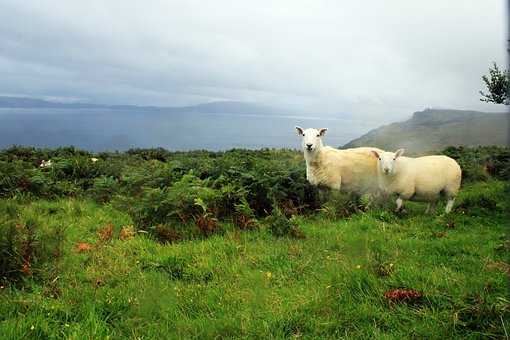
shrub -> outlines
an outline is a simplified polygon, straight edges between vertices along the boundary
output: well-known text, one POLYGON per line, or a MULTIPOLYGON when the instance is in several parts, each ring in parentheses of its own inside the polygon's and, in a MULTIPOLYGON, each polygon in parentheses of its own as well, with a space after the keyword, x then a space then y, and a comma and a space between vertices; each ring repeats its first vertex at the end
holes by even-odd
POLYGON ((216 232, 218 228, 218 220, 212 216, 212 215, 208 210, 207 204, 200 198, 195 198, 195 205, 199 206, 202 210, 201 214, 195 216, 195 223, 203 236, 208 236, 216 232))
POLYGON ((268 226, 268 229, 273 236, 280 237, 305 238, 304 234, 299 227, 295 221, 295 220, 287 218, 276 206, 271 215, 267 216, 263 222, 268 226))
POLYGON ((159 188, 144 188, 139 197, 133 198, 124 198, 121 203, 125 205, 137 227, 142 228, 172 222, 188 223, 195 216, 202 214, 202 209, 199 205, 195 204, 198 198, 209 208, 214 210, 221 198, 221 192, 208 186, 208 181, 204 181, 189 173, 169 187, 159 188))
POLYGON ((329 197, 325 201, 325 202, 319 210, 325 216, 330 219, 335 219, 348 217, 360 210, 364 210, 368 203, 361 200, 363 199, 357 195, 340 192, 332 190, 330 190, 326 193, 329 197))
POLYGON ((102 176, 94 179, 92 188, 90 188, 88 192, 93 199, 97 202, 101 203, 105 203, 111 200, 111 199, 119 190, 119 183, 115 179, 111 177, 102 176))
POLYGON ((182 237, 175 229, 169 226, 161 224, 151 228, 153 234, 159 242, 164 243, 172 243, 180 240, 182 237))
POLYGON ((510 179, 510 148, 506 148, 491 146, 487 146, 483 147, 472 148, 458 147, 449 147, 443 150, 442 153, 456 160, 461 167, 463 174, 463 180, 468 182, 480 180, 486 180, 492 177, 499 179, 506 180, 510 179))
POLYGON ((30 184, 29 180, 30 174, 21 161, 5 162, 7 161, 0 161, 0 196, 7 197, 11 197, 21 192, 28 190, 30 184))
POLYGON ((129 149, 126 153, 130 155, 136 155, 140 157, 145 160, 156 160, 164 162, 168 160, 170 157, 170 152, 162 148, 154 148, 148 149, 136 148, 134 149, 129 149))
POLYGON ((244 230, 248 230, 256 228, 257 224, 256 219, 254 213, 246 199, 243 197, 239 203, 235 204, 235 213, 233 217, 233 221, 234 225, 240 229, 244 230))
POLYGON ((492 214, 496 212, 501 211, 501 209, 496 200, 489 195, 491 194, 482 193, 470 195, 462 199, 456 206, 455 210, 469 215, 483 215, 492 214))
POLYGON ((492 215, 499 212, 508 211, 508 202, 507 195, 508 185, 504 185, 503 183, 494 182, 480 183, 473 186, 467 191, 461 191, 457 199, 454 210, 469 215, 492 215))
MULTIPOLYGON (((286 217, 314 212, 320 208, 327 217, 336 218, 348 216, 359 209, 364 209, 367 202, 349 196, 323 199, 316 187, 309 184, 305 176, 305 163, 300 152, 288 150, 232 150, 224 152, 195 151, 189 152, 172 152, 162 149, 133 149, 127 152, 106 152, 96 155, 71 147, 52 149, 39 149, 15 146, 0 152, 0 197, 35 196, 51 199, 64 196, 78 196, 84 193, 99 202, 109 202, 114 196, 137 222, 137 226, 149 227, 171 221, 188 224, 193 222, 203 213, 194 203, 198 197, 207 205, 207 215, 219 221, 230 220, 241 229, 252 228, 256 220, 272 213, 273 207, 278 207, 286 217), (52 160, 53 166, 46 168, 39 168, 41 159, 52 160), (248 208, 248 213, 238 210, 240 204, 248 208), (100 159, 94 163, 89 158, 93 156, 100 159)), ((465 182, 494 178, 510 179, 510 149, 494 147, 464 148, 450 147, 442 152, 456 159, 462 167, 465 182)))
POLYGON ((158 161, 149 161, 141 164, 126 167, 122 172, 120 184, 124 189, 124 193, 131 195, 139 195, 143 188, 161 188, 172 185, 170 184, 183 176, 178 169, 179 165, 174 163, 162 163, 158 161))

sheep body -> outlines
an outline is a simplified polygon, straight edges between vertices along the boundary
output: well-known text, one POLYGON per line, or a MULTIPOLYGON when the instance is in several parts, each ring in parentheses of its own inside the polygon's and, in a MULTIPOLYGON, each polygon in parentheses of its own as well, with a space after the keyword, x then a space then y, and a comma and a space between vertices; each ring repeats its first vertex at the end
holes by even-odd
POLYGON ((313 159, 307 160, 307 178, 312 185, 323 185, 333 189, 352 192, 360 194, 377 191, 377 163, 370 153, 370 148, 338 150, 324 145, 317 153, 313 159))
POLYGON ((296 127, 298 133, 302 137, 302 144, 306 166, 306 178, 313 185, 321 185, 333 189, 353 192, 359 194, 377 191, 377 162, 370 152, 375 151, 383 152, 381 149, 366 147, 341 150, 323 145, 322 138, 328 129, 304 129, 296 127))
POLYGON ((381 165, 381 157, 387 159, 393 163, 393 168, 388 169, 378 166, 378 170, 379 186, 382 191, 388 194, 398 194, 397 211, 402 208, 403 200, 408 200, 424 202, 430 202, 427 211, 434 207, 442 193, 448 200, 446 211, 447 213, 451 211, 452 206, 460 188, 461 180, 461 169, 457 162, 451 158, 443 155, 438 155, 426 156, 415 158, 403 157, 395 153, 386 153, 381 154, 379 161, 379 165, 381 165), (389 169, 392 173, 386 173, 389 169))

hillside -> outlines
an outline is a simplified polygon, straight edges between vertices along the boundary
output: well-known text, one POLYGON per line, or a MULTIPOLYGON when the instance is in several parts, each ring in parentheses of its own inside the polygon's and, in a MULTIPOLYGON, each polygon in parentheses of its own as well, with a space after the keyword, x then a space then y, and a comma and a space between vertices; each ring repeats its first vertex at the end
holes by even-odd
POLYGON ((129 151, 94 154, 73 148, 45 149, 14 147, 0 151, 0 339, 427 339, 504 339, 510 326, 508 283, 510 243, 506 237, 510 206, 507 183, 510 176, 510 148, 450 148, 444 151, 463 167, 463 186, 451 214, 443 215, 443 203, 436 214, 424 214, 424 203, 408 202, 404 213, 393 213, 394 202, 368 205, 368 200, 335 193, 320 192, 308 183, 302 152, 290 150, 233 150, 226 152, 172 152, 162 149, 133 149, 129 151), (52 166, 39 167, 42 160, 52 160, 52 166))
POLYGON ((473 111, 428 109, 413 114, 412 118, 406 121, 394 123, 377 128, 358 138, 351 141, 343 146, 345 148, 371 145, 389 150, 401 148, 406 148, 408 152, 421 153, 433 150, 438 150, 450 145, 457 146, 468 146, 493 145, 504 146, 508 145, 508 136, 509 122, 507 113, 488 113, 473 111))

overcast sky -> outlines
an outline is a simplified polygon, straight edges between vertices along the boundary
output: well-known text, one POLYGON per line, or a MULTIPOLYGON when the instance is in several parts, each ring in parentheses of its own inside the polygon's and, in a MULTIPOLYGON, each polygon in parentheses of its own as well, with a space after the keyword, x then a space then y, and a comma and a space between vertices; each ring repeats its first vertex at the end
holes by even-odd
POLYGON ((426 107, 438 107, 502 111, 503 107, 480 103, 478 92, 482 88, 481 77, 494 60, 503 66, 506 62, 506 2, 502 0, 356 1, 273 1, 128 1, 124 0, 50 1, 1 0, 0 5, 0 94, 29 96, 98 103, 157 105, 185 105, 220 100, 239 100, 286 107, 289 112, 303 110, 328 113, 403 117, 426 107))

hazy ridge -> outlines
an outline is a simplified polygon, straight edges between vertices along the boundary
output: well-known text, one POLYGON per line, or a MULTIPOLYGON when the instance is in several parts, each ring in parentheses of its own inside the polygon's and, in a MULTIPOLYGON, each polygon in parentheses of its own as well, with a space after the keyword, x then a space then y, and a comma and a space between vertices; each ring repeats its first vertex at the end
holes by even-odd
POLYGON ((393 123, 376 128, 344 145, 343 148, 365 146, 371 145, 388 150, 394 150, 400 148, 406 148, 409 152, 418 153, 441 149, 447 146, 472 146, 487 145, 508 146, 509 120, 508 113, 490 113, 474 111, 434 109, 427 109, 413 114, 412 118, 406 121, 393 123))
POLYGON ((254 103, 231 101, 218 101, 186 106, 152 106, 130 105, 110 105, 106 104, 76 103, 69 103, 52 101, 27 97, 18 97, 0 96, 0 108, 20 108, 41 109, 45 108, 66 109, 106 109, 110 110, 137 111, 141 110, 146 111, 154 111, 156 112, 163 111, 167 113, 226 113, 265 114, 272 114, 285 112, 284 110, 254 103))

